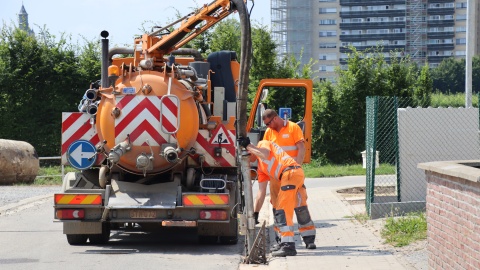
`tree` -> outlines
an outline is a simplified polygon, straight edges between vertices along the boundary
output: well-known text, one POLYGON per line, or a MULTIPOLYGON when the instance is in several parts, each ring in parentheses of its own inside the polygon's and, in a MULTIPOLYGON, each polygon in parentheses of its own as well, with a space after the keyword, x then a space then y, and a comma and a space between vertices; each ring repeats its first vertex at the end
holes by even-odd
POLYGON ((239 57, 241 52, 240 43, 241 38, 239 28, 240 30, 240 24, 238 20, 231 18, 232 19, 227 19, 220 22, 216 25, 211 35, 211 39, 210 50, 213 51, 230 50, 236 52, 239 57))
POLYGON ((452 57, 443 60, 438 67, 434 68, 432 71, 433 87, 434 91, 438 91, 442 93, 453 93, 464 92, 465 88, 465 59, 456 59, 452 57))
POLYGON ((430 105, 431 101, 431 97, 433 86, 433 81, 431 77, 429 67, 427 62, 422 68, 419 76, 417 81, 416 82, 414 88, 414 96, 413 94, 415 104, 413 105, 424 107, 430 105))
POLYGON ((87 44, 84 51, 77 51, 77 47, 68 44, 66 35, 62 35, 58 41, 44 29, 39 33, 43 33, 39 39, 28 35, 24 31, 4 26, 0 38, 0 95, 2 99, 0 103, 0 138, 26 141, 34 146, 40 156, 50 156, 59 155, 60 151, 61 123, 61 112, 75 109, 85 90, 89 88, 90 83, 100 72, 99 63, 94 44, 87 44))
POLYGON ((363 52, 358 51, 351 46, 347 61, 346 69, 337 68, 338 79, 335 85, 326 82, 320 84, 320 92, 316 94, 314 101, 314 133, 320 134, 320 138, 313 138, 314 157, 322 157, 334 163, 357 163, 360 158, 360 152, 364 150, 365 144, 366 100, 367 96, 386 96, 413 97, 416 93, 418 98, 429 99, 431 86, 428 68, 423 68, 421 73, 423 77, 419 77, 418 70, 415 64, 407 57, 400 57, 397 52, 391 52, 389 64, 379 48, 363 52))

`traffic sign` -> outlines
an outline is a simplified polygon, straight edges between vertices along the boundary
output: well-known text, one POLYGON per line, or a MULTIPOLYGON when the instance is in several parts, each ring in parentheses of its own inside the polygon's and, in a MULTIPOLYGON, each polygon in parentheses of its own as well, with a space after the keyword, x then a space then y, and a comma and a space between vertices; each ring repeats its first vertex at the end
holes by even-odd
POLYGON ((69 147, 67 151, 67 158, 71 166, 77 169, 82 170, 89 168, 95 163, 97 155, 96 154, 96 149, 94 145, 90 142, 85 140, 77 140, 72 143, 69 147))
POLYGON ((292 109, 290 108, 279 108, 279 116, 283 119, 290 119, 292 115, 292 109))

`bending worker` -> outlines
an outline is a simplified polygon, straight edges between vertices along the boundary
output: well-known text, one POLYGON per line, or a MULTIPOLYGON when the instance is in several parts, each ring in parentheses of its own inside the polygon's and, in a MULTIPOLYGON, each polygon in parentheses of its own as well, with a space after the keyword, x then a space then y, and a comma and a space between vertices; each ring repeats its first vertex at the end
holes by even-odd
POLYGON ((272 252, 272 256, 276 257, 295 256, 297 253, 294 240, 294 230, 293 217, 297 193, 304 183, 304 173, 300 165, 276 144, 272 142, 264 140, 260 141, 257 146, 252 145, 248 137, 244 138, 240 137, 238 141, 240 145, 247 149, 248 152, 256 156, 258 163, 258 179, 269 180, 273 183, 277 183, 280 188, 276 197, 275 214, 275 219, 280 231, 281 241, 278 250, 272 252))
MULTIPOLYGON (((285 121, 279 117, 273 109, 268 109, 263 113, 262 118, 267 128, 263 139, 274 142, 278 145, 299 164, 302 164, 305 156, 305 145, 303 133, 299 126, 295 123, 290 121, 285 121)), ((303 184, 298 193, 295 208, 295 212, 297 219, 300 234, 308 250, 309 249, 315 249, 316 245, 314 244, 316 232, 315 227, 308 210, 306 189, 303 184)), ((259 190, 256 197, 254 205, 254 211, 256 219, 265 199, 268 181, 263 181, 258 178, 259 190)), ((271 190, 271 202, 275 211, 275 206, 276 196, 279 188, 276 182, 270 182, 271 190)), ((278 249, 278 246, 274 246, 272 250, 278 249)), ((279 228, 275 228, 277 232, 279 228)))

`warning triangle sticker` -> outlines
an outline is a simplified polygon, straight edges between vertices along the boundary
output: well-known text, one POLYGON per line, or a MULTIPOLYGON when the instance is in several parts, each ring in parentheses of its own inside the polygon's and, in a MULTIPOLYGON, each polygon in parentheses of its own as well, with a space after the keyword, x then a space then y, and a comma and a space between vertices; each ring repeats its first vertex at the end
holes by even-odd
POLYGON ((219 125, 219 127, 213 132, 213 136, 211 138, 209 142, 211 144, 232 144, 229 137, 228 133, 224 125, 219 125))

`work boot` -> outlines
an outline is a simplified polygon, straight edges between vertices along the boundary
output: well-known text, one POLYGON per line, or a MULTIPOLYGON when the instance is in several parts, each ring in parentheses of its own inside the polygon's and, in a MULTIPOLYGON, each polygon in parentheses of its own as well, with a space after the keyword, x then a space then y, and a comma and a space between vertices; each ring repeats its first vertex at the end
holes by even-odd
POLYGON ((280 250, 281 247, 280 244, 274 244, 270 249, 271 252, 280 250))
POLYGON ((307 236, 303 237, 303 240, 305 244, 307 249, 316 249, 316 246, 314 242, 315 240, 315 236, 307 236))
POLYGON ((276 244, 274 244, 270 250, 271 251, 276 251, 280 250, 281 237, 278 236, 276 232, 275 234, 275 238, 276 244))
POLYGON ((275 257, 296 256, 297 252, 295 248, 295 243, 293 242, 284 242, 280 244, 280 249, 277 251, 272 252, 272 256, 275 257))

